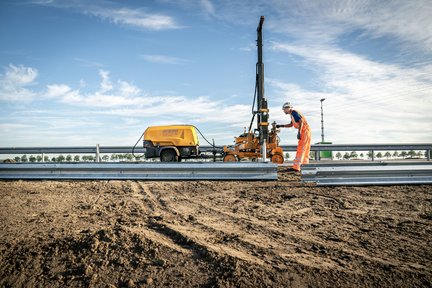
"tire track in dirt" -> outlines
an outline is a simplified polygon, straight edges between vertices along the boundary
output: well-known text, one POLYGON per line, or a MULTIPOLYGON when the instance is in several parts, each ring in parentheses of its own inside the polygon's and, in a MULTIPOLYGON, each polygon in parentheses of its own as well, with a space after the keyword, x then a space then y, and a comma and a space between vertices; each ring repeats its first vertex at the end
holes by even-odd
MULTIPOLYGON (((272 254, 284 258, 284 262, 296 262, 308 266, 320 268, 325 267, 329 269, 346 269, 355 258, 357 262, 374 262, 380 265, 385 265, 396 266, 403 263, 395 263, 382 258, 370 257, 360 251, 347 246, 341 247, 341 241, 335 244, 334 239, 327 241, 319 238, 310 237, 310 233, 304 233, 298 229, 295 231, 291 229, 288 233, 280 232, 280 226, 275 226, 269 225, 269 222, 255 218, 250 215, 241 215, 225 211, 217 208, 204 205, 198 200, 187 199, 187 209, 184 209, 183 214, 187 211, 194 213, 201 212, 207 215, 207 221, 203 223, 203 219, 196 216, 200 221, 195 220, 193 224, 194 229, 199 228, 199 232, 193 234, 205 234, 206 241, 212 240, 206 245, 213 245, 221 238, 230 240, 229 245, 224 243, 225 250, 228 246, 230 250, 235 249, 243 254, 251 254, 264 262, 267 259, 261 259, 256 251, 267 251, 261 254, 272 254), (330 254, 335 260, 330 259, 322 260, 323 254, 330 254), (256 231, 261 231, 260 235, 243 232, 252 229, 256 231), (286 253, 286 246, 292 246, 294 253, 286 253), (226 232, 227 231, 243 231, 242 235, 226 232), (311 247, 310 251, 298 248, 298 247, 311 247), (237 225, 242 222, 246 222, 246 225, 237 225)), ((311 214, 311 208, 306 207, 292 212, 290 217, 306 214, 311 214)), ((310 217, 302 221, 318 222, 322 219, 319 217, 310 217)), ((324 197, 324 199, 340 202, 340 200, 333 197, 324 197)), ((179 202, 175 203, 177 211, 182 211, 179 202)), ((239 253, 233 253, 230 255, 244 259, 239 253)), ((186 229, 183 233, 189 233, 192 231, 186 229)), ((406 268, 410 266, 409 262, 405 267, 406 268)), ((177 229, 178 232, 182 229, 177 229)))
MULTIPOLYGON (((175 202, 156 196, 154 191, 161 187, 156 183, 152 183, 130 182, 131 188, 134 193, 132 196, 139 199, 131 200, 153 214, 150 218, 146 225, 146 230, 152 230, 161 234, 164 240, 162 244, 167 244, 171 247, 184 252, 188 248, 193 255, 198 255, 211 253, 224 254, 260 265, 265 265, 264 261, 256 257, 249 255, 250 245, 244 249, 238 249, 242 247, 233 247, 220 242, 218 239, 231 237, 230 235, 220 230, 213 230, 209 232, 209 228, 195 223, 191 223, 192 219, 190 214, 186 215, 179 213, 178 200, 175 202), (166 242, 168 236, 171 241, 166 242), (176 244, 174 248, 173 244, 176 244)), ((144 234, 150 234, 154 236, 154 233, 145 230, 144 234)), ((180 192, 179 196, 184 196, 180 192)), ((176 199, 179 197, 172 197, 176 199)))
MULTIPOLYGON (((210 222, 203 219, 199 218, 193 222, 195 228, 200 227, 201 233, 204 231, 213 236, 213 242, 226 242, 225 246, 251 254, 260 259, 262 263, 274 264, 280 262, 285 262, 287 263, 296 262, 303 265, 320 268, 342 269, 341 264, 330 259, 322 260, 322 255, 316 256, 312 254, 306 255, 307 251, 300 249, 300 247, 309 246, 316 250, 320 247, 332 248, 336 251, 340 250, 333 247, 317 239, 310 239, 309 235, 295 231, 288 233, 281 232, 279 227, 274 227, 263 221, 244 215, 240 216, 211 207, 205 207, 206 219, 211 219, 210 222), (272 255, 276 258, 280 261, 268 261, 268 255, 272 255), (214 215, 219 214, 224 216, 228 216, 229 220, 225 217, 212 216, 208 211, 212 211, 214 215), (225 232, 228 231, 242 231, 240 234, 225 232), (242 221, 246 223, 245 225, 237 225, 242 221), (291 254, 286 252, 291 250, 291 254)), ((300 209, 296 214, 303 214, 310 209, 300 209)), ((189 201, 202 208, 205 206, 199 202, 189 201)), ((347 254, 346 250, 339 253, 347 254)))
MULTIPOLYGON (((299 246, 296 239, 290 243, 286 243, 286 234, 282 234, 278 232, 278 227, 268 228, 263 220, 250 220, 251 216, 245 215, 239 216, 233 213, 225 212, 217 208, 205 206, 201 203, 188 199, 187 206, 181 214, 181 219, 188 219, 194 222, 190 224, 184 222, 183 225, 171 225, 164 224, 164 229, 157 229, 161 232, 167 231, 168 228, 171 231, 167 236, 174 235, 178 238, 183 238, 178 235, 187 235, 188 239, 195 238, 195 245, 207 247, 214 251, 221 253, 225 253, 243 260, 253 262, 261 265, 270 264, 275 264, 264 257, 259 256, 267 254, 282 255, 283 253, 275 253, 271 251, 286 251, 286 246, 292 246, 293 251, 299 246), (244 233, 240 236, 235 233, 231 233, 226 231, 243 231, 245 227, 236 224, 240 222, 247 222, 246 226, 251 227, 247 230, 262 230, 267 231, 270 236, 267 236, 262 233, 258 235, 255 233, 252 234, 244 233), (192 208, 192 215, 198 211, 210 215, 209 211, 213 212, 212 223, 206 222, 195 221, 195 217, 190 215, 192 208), (282 238, 278 244, 274 236, 282 238), (213 217, 218 214, 226 217, 213 217), (194 208, 189 204, 196 204, 194 208), (230 219, 228 224, 226 218, 230 219)), ((174 203, 164 201, 164 211, 177 216, 181 210, 181 203, 175 202, 176 211, 175 209, 168 207, 174 203)), ((323 265, 337 268, 337 263, 332 263, 330 262, 323 265)), ((301 214, 309 210, 301 209, 302 211, 293 212, 293 214, 301 214)), ((321 263, 317 258, 314 263, 321 263)), ((310 254, 309 259, 316 258, 310 254)), ((304 265, 306 261, 298 261, 304 265)), ((179 195, 185 197, 184 193, 179 195)))

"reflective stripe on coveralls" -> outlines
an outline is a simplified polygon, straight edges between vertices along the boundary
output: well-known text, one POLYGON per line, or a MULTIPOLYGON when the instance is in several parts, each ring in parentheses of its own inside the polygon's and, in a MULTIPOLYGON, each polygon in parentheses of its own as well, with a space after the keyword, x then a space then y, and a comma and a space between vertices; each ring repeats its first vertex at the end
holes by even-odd
MULTIPOLYGON (((309 164, 309 157, 311 142, 311 131, 307 121, 305 117, 297 110, 292 110, 297 112, 301 117, 302 123, 303 121, 302 129, 300 132, 301 138, 298 142, 297 150, 296 152, 296 156, 294 160, 292 168, 299 171, 302 164, 309 164)), ((299 129, 299 122, 295 122, 294 118, 291 114, 291 119, 294 128, 299 129)))

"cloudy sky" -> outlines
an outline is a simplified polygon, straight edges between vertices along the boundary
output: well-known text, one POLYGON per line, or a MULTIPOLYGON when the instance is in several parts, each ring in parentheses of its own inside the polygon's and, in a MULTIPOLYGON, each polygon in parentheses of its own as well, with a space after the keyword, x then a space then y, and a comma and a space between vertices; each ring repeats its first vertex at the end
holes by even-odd
MULTIPOLYGON (((271 122, 288 123, 290 119, 282 113, 281 105, 288 100, 304 114, 311 125, 314 143, 321 141, 320 99, 324 98, 324 116, 325 140, 334 143, 432 143, 432 0, 371 1, 365 0, 328 1, 278 0, 151 0, 142 1, 72 0, 2 0, 0 7, 0 146, 6 146, 133 145, 148 125, 195 124, 206 137, 220 145, 231 144, 250 122, 255 85, 255 67, 257 59, 256 30, 261 15, 265 16, 264 33, 265 93, 269 102, 271 122)), ((296 144, 296 132, 285 128, 280 135, 282 144, 296 144)))

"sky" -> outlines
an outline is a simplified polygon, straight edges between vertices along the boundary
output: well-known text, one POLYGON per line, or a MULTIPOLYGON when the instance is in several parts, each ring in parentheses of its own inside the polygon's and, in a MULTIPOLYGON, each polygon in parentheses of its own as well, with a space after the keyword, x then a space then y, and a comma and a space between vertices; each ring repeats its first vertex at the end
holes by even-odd
MULTIPOLYGON (((149 125, 192 124, 217 145, 233 144, 234 137, 241 134, 251 121, 257 57, 256 30, 261 16, 266 16, 263 28, 265 77, 265 96, 269 103, 270 121, 286 125, 291 119, 282 112, 282 104, 288 101, 305 116, 312 129, 312 143, 321 142, 321 104, 323 104, 325 141, 337 144, 388 143, 432 143, 432 0, 396 0, 388 1, 348 0, 344 1, 328 0, 147 0, 143 1, 73 0, 1 0, 0 5, 0 147, 73 146, 133 146, 149 125)), ((282 145, 297 144, 296 130, 283 128, 280 135, 282 145)), ((201 145, 208 144, 201 138, 201 145)))

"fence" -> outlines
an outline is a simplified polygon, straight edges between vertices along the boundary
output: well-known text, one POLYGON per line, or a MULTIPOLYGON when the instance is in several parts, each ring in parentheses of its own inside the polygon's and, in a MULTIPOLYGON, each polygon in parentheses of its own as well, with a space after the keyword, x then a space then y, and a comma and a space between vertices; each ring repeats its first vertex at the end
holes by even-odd
MULTIPOLYGON (((95 154, 97 163, 100 158, 100 154, 127 153, 132 153, 132 147, 128 146, 102 146, 98 144, 95 146, 87 146, 53 147, 8 147, 4 148, 0 147, 0 154, 19 155, 27 155, 31 154, 42 155, 43 160, 45 154, 60 154, 64 153, 75 154, 95 154)), ((311 149, 315 154, 315 159, 320 161, 320 151, 359 151, 371 151, 372 156, 371 160, 374 161, 375 151, 411 151, 409 150, 425 151, 427 160, 430 161, 432 147, 432 143, 415 144, 406 144, 319 144, 311 145, 311 149)), ((298 145, 280 145, 285 152, 292 151, 296 151, 298 145)), ((214 151, 213 147, 209 146, 201 146, 200 151, 209 154, 213 153, 214 151)), ((135 148, 135 153, 140 154, 144 153, 144 148, 140 147, 135 148)))

